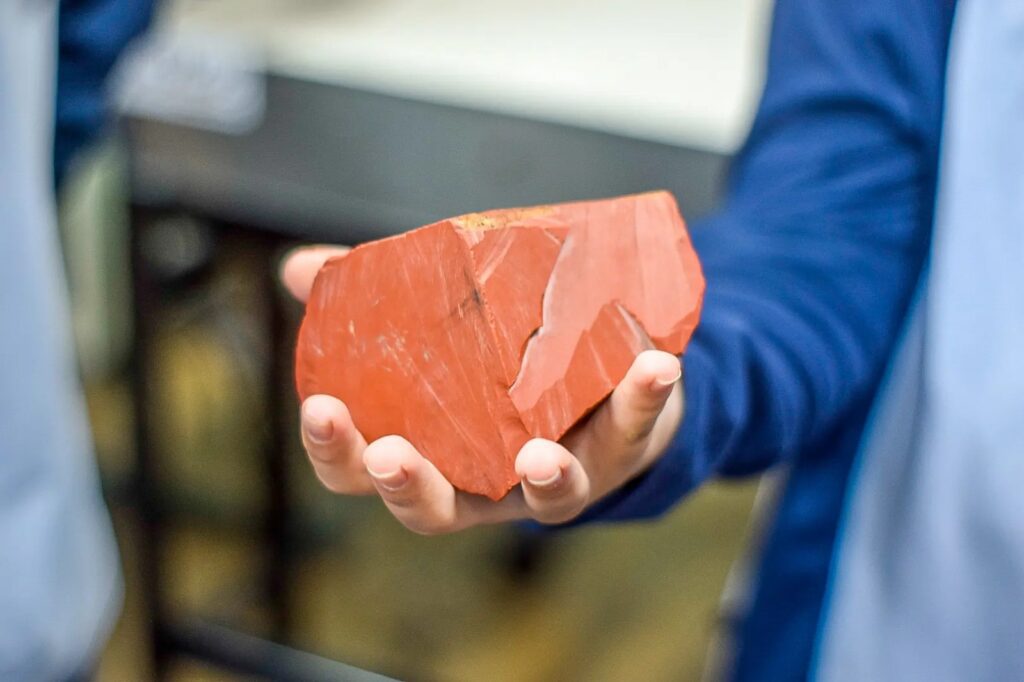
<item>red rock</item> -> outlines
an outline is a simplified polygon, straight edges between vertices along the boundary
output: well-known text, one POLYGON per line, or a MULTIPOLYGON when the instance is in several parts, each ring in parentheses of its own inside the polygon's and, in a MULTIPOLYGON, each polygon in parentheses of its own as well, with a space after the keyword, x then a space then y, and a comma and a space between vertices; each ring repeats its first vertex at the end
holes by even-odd
POLYGON ((471 214, 438 222, 397 236, 361 245, 345 256, 328 261, 316 278, 299 336, 295 368, 300 398, 323 392, 346 402, 356 425, 369 440, 390 434, 403 435, 458 488, 499 500, 518 482, 513 463, 518 450, 531 436, 557 440, 611 393, 641 349, 654 347, 676 354, 684 349, 698 321, 704 287, 702 273, 673 197, 664 191, 621 198, 471 214))

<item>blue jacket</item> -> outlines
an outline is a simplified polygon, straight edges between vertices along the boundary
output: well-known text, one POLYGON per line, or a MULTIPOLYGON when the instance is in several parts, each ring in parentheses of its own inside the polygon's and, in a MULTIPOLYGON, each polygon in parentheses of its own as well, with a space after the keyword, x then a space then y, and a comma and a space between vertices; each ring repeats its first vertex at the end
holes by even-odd
POLYGON ((765 539, 750 611, 739 626, 739 648, 733 674, 737 679, 786 680, 808 677, 837 537, 837 526, 847 495, 847 479, 868 413, 918 279, 931 236, 942 120, 946 54, 953 14, 953 0, 778 0, 771 34, 766 86, 750 135, 732 169, 726 202, 720 213, 692 228, 708 283, 702 321, 684 358, 686 417, 675 443, 653 469, 587 514, 589 519, 617 520, 659 515, 709 477, 748 475, 785 463, 789 468, 784 492, 765 539))
POLYGON ((60 0, 58 20, 58 67, 55 109, 54 166, 55 183, 59 186, 75 153, 94 139, 106 122, 105 80, 124 48, 147 27, 152 16, 155 0, 60 0))

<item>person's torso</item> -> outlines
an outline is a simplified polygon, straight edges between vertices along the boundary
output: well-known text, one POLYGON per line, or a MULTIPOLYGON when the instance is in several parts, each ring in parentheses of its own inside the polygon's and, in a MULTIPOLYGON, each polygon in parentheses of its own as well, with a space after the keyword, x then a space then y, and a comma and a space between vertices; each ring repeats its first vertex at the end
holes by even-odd
POLYGON ((1024 8, 1019 0, 973 0, 958 9, 948 73, 943 152, 932 255, 896 353, 874 405, 855 414, 816 451, 794 463, 761 559, 761 573, 742 636, 735 676, 740 679, 911 680, 1024 679, 1024 500, 1018 489, 1024 481, 1024 357, 1019 350, 1024 332, 1024 8))
POLYGON ((55 55, 56 1, 0 2, 0 253, 4 258, 0 273, 0 680, 62 679, 88 663, 110 624, 119 582, 115 547, 101 499, 71 347, 68 312, 55 224, 52 190, 52 153, 55 55))

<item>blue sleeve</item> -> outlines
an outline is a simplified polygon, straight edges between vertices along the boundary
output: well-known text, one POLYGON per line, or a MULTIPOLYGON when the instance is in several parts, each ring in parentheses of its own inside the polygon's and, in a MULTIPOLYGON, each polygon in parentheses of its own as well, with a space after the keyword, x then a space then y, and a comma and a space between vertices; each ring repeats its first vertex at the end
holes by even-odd
POLYGON ((732 170, 725 207, 692 231, 708 282, 702 321, 684 357, 686 415, 670 451, 645 474, 589 511, 586 519, 627 519, 661 514, 709 476, 751 474, 809 451, 846 416, 872 399, 902 319, 929 244, 941 123, 946 44, 953 13, 951 0, 778 0, 775 10, 764 93, 749 137, 732 170))
POLYGON ((61 0, 59 7, 57 88, 55 108, 54 167, 55 184, 59 185, 74 154, 96 137, 106 123, 105 80, 123 49, 149 25, 155 0, 61 0))

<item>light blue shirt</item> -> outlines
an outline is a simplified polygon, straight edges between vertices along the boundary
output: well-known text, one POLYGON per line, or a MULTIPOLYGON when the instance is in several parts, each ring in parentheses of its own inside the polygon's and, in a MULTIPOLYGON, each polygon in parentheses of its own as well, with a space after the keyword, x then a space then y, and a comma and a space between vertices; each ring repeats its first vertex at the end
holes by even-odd
POLYGON ((951 45, 939 194, 930 266, 907 334, 890 375, 852 481, 856 493, 847 514, 817 673, 820 680, 997 681, 1024 679, 1024 3, 1019 0, 965 0, 959 6, 951 45))
POLYGON ((120 576, 112 531, 102 500, 71 345, 68 308, 54 217, 52 186, 52 152, 55 63, 56 2, 47 0, 0 1, 0 253, 3 259, 0 269, 0 681, 62 680, 94 661, 112 623, 120 595, 120 576))

